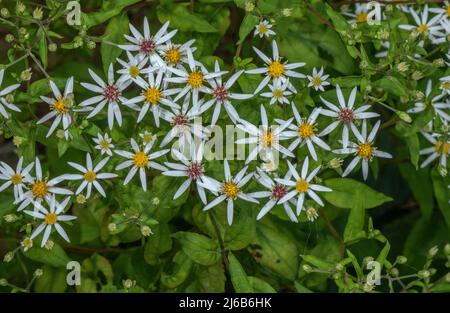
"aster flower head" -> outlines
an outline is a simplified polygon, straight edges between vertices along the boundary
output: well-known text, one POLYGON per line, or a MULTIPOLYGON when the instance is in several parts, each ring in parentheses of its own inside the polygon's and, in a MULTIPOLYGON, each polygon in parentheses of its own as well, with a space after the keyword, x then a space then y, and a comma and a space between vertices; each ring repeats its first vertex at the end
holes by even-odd
POLYGON ((116 177, 119 175, 112 173, 100 173, 101 169, 108 163, 109 157, 104 158, 94 166, 91 157, 88 152, 86 155, 86 166, 84 166, 74 162, 67 162, 70 166, 81 172, 81 174, 65 174, 60 177, 63 180, 70 180, 72 181, 81 180, 82 182, 74 194, 79 195, 84 189, 88 189, 87 190, 85 197, 88 198, 91 196, 93 186, 103 197, 106 197, 106 193, 100 183, 101 180, 107 179, 111 179, 116 177))
POLYGON ((270 160, 274 160, 274 153, 278 152, 286 156, 295 157, 291 150, 280 145, 280 141, 288 138, 284 136, 284 130, 290 126, 293 118, 283 122, 282 124, 277 127, 269 126, 266 112, 264 107, 262 104, 260 108, 261 116, 261 121, 262 125, 256 126, 247 121, 241 119, 238 123, 237 128, 249 134, 249 138, 243 138, 236 141, 237 144, 257 144, 249 154, 246 161, 248 163, 256 158, 259 153, 264 161, 270 160))
MULTIPOLYGON (((219 117, 221 111, 222 105, 225 109, 225 110, 232 121, 235 123, 239 120, 239 115, 234 107, 231 102, 234 100, 242 100, 251 98, 254 95, 250 94, 240 94, 231 92, 230 89, 241 75, 245 71, 241 70, 233 74, 226 82, 222 82, 222 77, 218 76, 207 80, 211 88, 205 87, 210 95, 211 94, 212 98, 204 103, 202 107, 201 111, 205 111, 214 105, 215 106, 211 122, 211 125, 215 125, 219 117)), ((222 72, 219 65, 218 60, 215 63, 215 72, 217 73, 222 72)))
POLYGON ((150 66, 146 66, 148 62, 148 57, 141 58, 133 55, 128 51, 126 51, 128 62, 121 59, 117 57, 117 62, 123 67, 116 72, 122 76, 117 80, 117 84, 133 82, 136 79, 142 75, 148 74, 156 69, 150 66))
POLYGON ((358 108, 354 108, 355 101, 356 99, 357 87, 353 88, 348 99, 348 102, 346 101, 339 85, 336 85, 336 92, 339 104, 338 106, 337 106, 321 97, 320 98, 328 109, 323 109, 319 112, 323 115, 331 117, 336 119, 320 133, 320 136, 324 136, 330 133, 340 125, 342 125, 342 142, 343 148, 347 148, 349 141, 349 133, 353 128, 355 120, 362 120, 370 118, 378 117, 379 113, 370 112, 366 112, 371 106, 366 104, 361 106, 358 108))
POLYGON ((108 124, 110 129, 113 129, 115 119, 120 127, 122 124, 122 117, 120 105, 128 101, 122 96, 122 92, 130 85, 131 81, 115 82, 113 65, 111 63, 108 70, 108 79, 105 83, 95 72, 90 69, 88 70, 90 75, 97 85, 82 82, 81 85, 85 88, 99 94, 99 95, 93 97, 85 100, 81 103, 79 105, 90 111, 89 115, 86 118, 88 119, 96 115, 108 104, 108 124), (95 104, 95 108, 91 106, 95 104))
MULTIPOLYGON (((5 119, 9 118, 9 113, 5 110, 8 109, 17 112, 21 112, 21 110, 15 105, 9 102, 8 101, 5 97, 10 94, 15 90, 20 87, 20 84, 13 84, 1 90, 0 91, 0 115, 2 115, 5 119)), ((2 85, 5 70, 1 68, 0 73, 0 87, 2 85)))
POLYGON ((287 162, 289 169, 290 179, 286 179, 276 178, 275 181, 289 187, 290 191, 283 196, 279 201, 280 205, 296 197, 297 197, 296 206, 296 214, 299 216, 303 208, 306 195, 322 207, 324 204, 316 192, 332 192, 330 188, 324 186, 313 184, 313 179, 322 167, 320 165, 308 174, 309 162, 309 157, 307 156, 304 161, 300 173, 297 171, 296 167, 288 161, 287 162))
POLYGON ((116 171, 131 167, 129 172, 124 181, 124 185, 127 185, 135 175, 138 171, 139 173, 140 179, 143 190, 146 192, 147 188, 146 169, 152 168, 161 171, 166 171, 167 169, 160 164, 154 161, 156 159, 168 153, 171 150, 167 149, 151 153, 150 152, 157 138, 156 134, 153 139, 142 147, 141 147, 132 137, 130 141, 132 149, 132 152, 121 150, 116 150, 115 153, 127 159, 129 159, 116 166, 116 171))
MULTIPOLYGON (((317 133, 316 120, 320 113, 322 109, 318 108, 314 109, 308 118, 302 118, 297 109, 294 103, 292 101, 292 108, 296 122, 295 124, 291 124, 289 127, 290 130, 284 133, 287 138, 296 138, 290 145, 287 149, 292 152, 298 145, 302 146, 306 144, 309 152, 313 159, 317 161, 317 154, 314 145, 316 145, 323 149, 327 151, 331 149, 328 144, 323 141, 317 133)), ((280 120, 275 120, 280 124, 284 122, 280 120)))
POLYGON ((65 241, 70 242, 70 240, 67 234, 60 224, 60 222, 72 221, 78 217, 70 215, 63 215, 65 209, 70 201, 70 197, 67 197, 63 202, 59 203, 56 200, 54 194, 47 202, 49 206, 48 210, 40 203, 37 205, 38 211, 31 211, 25 210, 24 212, 29 215, 39 220, 42 220, 41 224, 34 230, 30 237, 31 241, 41 233, 44 232, 41 243, 41 247, 44 247, 47 242, 54 227, 58 233, 65 241))
POLYGON ((51 79, 49 83, 54 96, 55 97, 51 98, 45 96, 41 96, 41 100, 47 103, 50 107, 50 111, 36 123, 41 124, 53 118, 55 118, 46 136, 47 138, 52 135, 52 134, 58 126, 60 124, 62 124, 64 132, 64 136, 67 140, 69 137, 69 133, 68 129, 71 124, 73 119, 72 116, 73 88, 73 82, 74 78, 70 77, 67 81, 65 87, 64 92, 62 95, 55 83, 51 79))
POLYGON ((256 199, 242 191, 242 189, 254 175, 252 172, 247 174, 246 173, 248 166, 246 166, 239 171, 235 176, 232 176, 227 159, 224 159, 224 171, 225 181, 220 182, 212 178, 208 179, 206 183, 200 183, 201 186, 209 190, 214 194, 219 194, 216 198, 205 206, 202 210, 206 211, 216 206, 223 201, 227 201, 227 220, 229 225, 231 225, 233 221, 234 211, 234 202, 237 198, 254 203, 260 203, 256 199))
MULTIPOLYGON (((272 42, 272 58, 270 58, 254 46, 253 49, 255 52, 262 60, 265 64, 265 67, 255 69, 247 70, 246 73, 251 74, 264 74, 265 78, 261 82, 256 89, 254 93, 255 94, 259 93, 271 80, 276 80, 280 79, 284 82, 287 78, 291 77, 296 78, 304 78, 305 75, 292 70, 303 66, 306 64, 301 62, 297 63, 289 63, 283 60, 279 55, 278 47, 276 42, 274 39, 272 42)), ((289 89, 296 93, 296 91, 293 85, 289 83, 289 89)))
POLYGON ((403 24, 398 26, 400 29, 409 30, 407 31, 416 30, 420 34, 424 35, 432 40, 438 37, 445 36, 442 32, 442 27, 439 22, 441 18, 440 14, 436 15, 429 20, 429 9, 427 4, 425 4, 421 12, 416 11, 411 7, 409 7, 409 12, 414 19, 415 25, 403 24))
POLYGON ((255 26, 254 37, 258 36, 261 38, 265 37, 267 38, 276 34, 271 28, 274 26, 271 24, 266 20, 262 20, 257 24, 255 26))
POLYGON ((268 98, 272 98, 270 100, 270 105, 271 105, 277 102, 281 104, 287 103, 286 104, 290 103, 287 97, 292 96, 292 92, 288 90, 289 84, 289 79, 286 79, 283 83, 281 80, 277 80, 273 81, 273 83, 268 85, 270 90, 270 92, 264 92, 260 94, 260 96, 268 98))
POLYGON ((449 108, 450 110, 450 103, 447 101, 443 101, 444 96, 446 95, 445 93, 432 97, 430 96, 432 91, 432 80, 428 80, 425 92, 425 100, 420 101, 415 103, 413 108, 407 110, 408 113, 417 113, 425 111, 429 106, 431 106, 436 116, 437 116, 443 121, 450 121, 449 108))
MULTIPOLYGON (((166 65, 162 67, 172 67, 177 68, 183 70, 183 64, 188 64, 187 50, 193 52, 197 49, 195 47, 191 47, 195 40, 196 39, 192 39, 182 44, 176 44, 169 41, 166 44, 162 45, 158 48, 158 53, 164 61, 166 65)), ((167 74, 171 73, 169 70, 167 74)))
POLYGON ((319 72, 318 73, 315 67, 313 69, 312 75, 307 75, 308 81, 309 79, 308 87, 312 87, 313 88, 317 91, 318 90, 324 91, 324 87, 330 85, 330 84, 327 80, 329 76, 329 75, 324 73, 324 70, 322 66, 319 72))
POLYGON ((374 141, 381 122, 379 121, 376 123, 369 134, 367 134, 367 121, 363 120, 361 132, 357 129, 355 125, 352 125, 352 130, 358 141, 358 143, 349 142, 348 148, 344 148, 335 150, 332 152, 339 154, 354 154, 355 156, 349 164, 345 170, 342 175, 344 177, 351 173, 351 172, 361 160, 362 166, 363 177, 366 181, 368 177, 369 166, 369 162, 375 157, 386 158, 392 158, 392 154, 378 150, 378 148, 374 146, 374 141))
POLYGON ((428 155, 426 159, 421 163, 421 169, 427 166, 437 159, 439 159, 439 163, 442 167, 446 168, 447 164, 447 158, 449 154, 450 150, 450 141, 447 136, 441 134, 435 133, 429 133, 422 130, 422 134, 432 146, 420 150, 419 155, 428 155))
POLYGON ((20 157, 17 164, 16 169, 14 169, 4 162, 0 162, 0 180, 6 181, 0 186, 0 192, 4 191, 4 190, 10 186, 13 186, 15 200, 18 200, 23 194, 27 184, 30 182, 31 178, 29 174, 34 165, 34 161, 23 168, 23 157, 20 157))
POLYGON ((113 143, 112 145, 112 140, 106 132, 104 135, 98 133, 96 138, 91 139, 96 143, 95 149, 100 150, 101 154, 102 155, 106 153, 107 155, 112 156, 113 148, 115 147, 113 143))

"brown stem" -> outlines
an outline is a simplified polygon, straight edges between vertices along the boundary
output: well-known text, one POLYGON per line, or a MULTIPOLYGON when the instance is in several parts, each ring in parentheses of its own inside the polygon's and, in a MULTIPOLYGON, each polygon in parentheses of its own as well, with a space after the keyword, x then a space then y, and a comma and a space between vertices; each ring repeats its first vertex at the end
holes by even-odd
POLYGON ((324 220, 327 227, 330 231, 333 236, 339 241, 340 245, 340 252, 342 258, 344 256, 345 248, 345 243, 343 239, 332 224, 328 217, 327 216, 323 208, 319 208, 319 212, 322 217, 324 220))

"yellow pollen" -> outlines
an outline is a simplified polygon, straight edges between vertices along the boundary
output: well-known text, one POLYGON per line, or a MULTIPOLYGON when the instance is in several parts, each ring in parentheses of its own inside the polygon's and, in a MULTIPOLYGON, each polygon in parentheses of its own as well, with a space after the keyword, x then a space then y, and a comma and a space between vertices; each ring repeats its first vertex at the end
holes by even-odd
POLYGON ((283 75, 285 70, 284 68, 284 64, 280 63, 277 59, 276 61, 273 61, 268 67, 268 72, 271 77, 276 78, 277 78, 283 75))
POLYGON ((447 16, 450 17, 450 5, 448 5, 447 8, 447 16))
POLYGON ((202 73, 198 71, 194 71, 196 72, 191 72, 188 77, 188 85, 189 85, 193 88, 198 88, 202 86, 203 84, 204 77, 202 73))
POLYGON ((56 223, 57 221, 57 215, 55 213, 51 212, 47 214, 46 213, 45 219, 45 223, 48 225, 52 225, 56 223))
POLYGON ((48 192, 48 188, 45 182, 43 181, 36 181, 31 190, 33 195, 38 198, 42 198, 46 196, 48 192))
POLYGON ((275 89, 273 92, 273 94, 274 98, 279 99, 283 97, 283 90, 281 89, 275 89))
POLYGON ((110 148, 110 143, 105 139, 103 139, 100 143, 101 148, 104 150, 109 150, 110 148))
POLYGON ((366 22, 368 17, 368 13, 364 12, 362 13, 361 13, 357 15, 356 16, 356 22, 359 23, 366 22))
POLYGON ((268 132, 263 133, 261 138, 263 142, 267 147, 271 147, 273 142, 273 135, 271 131, 266 131, 268 132))
POLYGON ((297 192, 302 193, 306 192, 307 191, 309 187, 309 183, 304 179, 300 179, 296 184, 295 189, 296 187, 297 192))
POLYGON ((436 152, 440 152, 443 155, 447 155, 449 153, 450 147, 450 143, 448 142, 440 142, 440 141, 435 144, 435 150, 436 152))
POLYGON ((138 151, 133 157, 133 161, 136 166, 140 168, 146 167, 149 162, 149 158, 148 157, 143 151, 138 151))
POLYGON ((179 63, 181 59, 181 55, 180 51, 176 48, 172 48, 166 51, 165 58, 167 62, 173 65, 175 65, 179 63))
POLYGON ((440 84, 441 89, 445 90, 449 90, 450 88, 450 81, 446 81, 448 80, 444 81, 440 84))
POLYGON ((314 76, 311 81, 312 84, 317 87, 321 86, 322 81, 320 77, 316 76, 314 76))
POLYGON ((261 22, 258 26, 258 32, 264 34, 268 31, 268 28, 266 24, 262 23, 261 22))
POLYGON ((232 182, 234 181, 228 181, 230 182, 225 182, 223 186, 223 193, 225 194, 228 199, 235 199, 237 196, 239 192, 239 188, 236 183, 232 182))
POLYGON ((363 143, 358 146, 357 153, 359 156, 367 159, 371 158, 373 154, 373 148, 371 144, 369 143, 363 143))
POLYGON ((84 174, 84 176, 85 180, 90 183, 92 183, 96 178, 96 173, 92 171, 89 171, 84 174))
POLYGON ((313 125, 307 122, 306 122, 299 125, 297 130, 298 134, 302 139, 306 139, 312 137, 310 136, 314 135, 314 129, 313 125))
POLYGON ((422 33, 428 30, 428 26, 424 24, 422 24, 418 26, 418 32, 421 33, 422 33))
POLYGON ((11 177, 11 181, 14 185, 18 185, 22 183, 22 175, 15 173, 17 174, 12 175, 11 177))
POLYGON ((131 66, 129 69, 129 75, 134 78, 136 78, 140 73, 140 71, 138 67, 136 66, 131 66))
POLYGON ((161 93, 159 89, 155 87, 149 87, 149 88, 145 90, 143 94, 145 97, 147 102, 151 104, 152 105, 156 105, 159 101, 161 97, 161 93))
POLYGON ((52 105, 52 109, 56 111, 61 114, 67 113, 68 110, 65 103, 64 99, 60 98, 62 99, 59 99, 52 105))

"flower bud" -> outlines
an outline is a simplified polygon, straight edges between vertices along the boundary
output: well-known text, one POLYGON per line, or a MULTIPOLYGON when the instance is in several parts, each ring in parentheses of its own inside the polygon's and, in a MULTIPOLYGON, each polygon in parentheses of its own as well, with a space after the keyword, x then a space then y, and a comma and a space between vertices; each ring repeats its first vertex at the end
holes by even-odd
POLYGON ((14 257, 14 252, 10 251, 6 253, 3 260, 4 262, 8 263, 12 261, 14 257))
POLYGON ((8 34, 5 36, 5 40, 8 44, 9 43, 13 42, 15 38, 14 35, 10 34, 8 34))
POLYGON ((86 198, 83 194, 79 194, 76 198, 76 202, 79 204, 85 204, 86 202, 86 198))
POLYGON ((410 123, 412 122, 412 120, 411 116, 407 113, 403 111, 396 111, 397 114, 399 118, 405 122, 410 123))
POLYGON ((45 248, 48 250, 52 250, 54 246, 54 242, 51 240, 47 240, 47 242, 45 244, 45 248))
POLYGON ((8 283, 7 279, 3 278, 1 278, 0 281, 0 286, 7 286, 8 284, 8 283))
POLYGON ((58 129, 56 132, 56 137, 60 139, 64 139, 65 137, 65 131, 62 129, 58 129))
POLYGON ((398 256, 396 259, 396 263, 401 264, 405 264, 407 262, 407 258, 404 256, 398 256))
POLYGON ((329 161, 329 167, 332 168, 340 168, 343 162, 343 160, 338 158, 333 158, 333 159, 329 161))
POLYGON ((397 64, 397 70, 402 73, 407 72, 409 68, 409 64, 405 62, 399 62, 401 63, 397 64))
POLYGON ((38 278, 42 276, 43 274, 43 270, 41 269, 36 269, 34 273, 33 274, 34 277, 38 278))
POLYGON ((423 78, 423 73, 420 71, 417 70, 413 72, 411 76, 412 79, 415 80, 421 80, 419 79, 423 78))
POLYGON ((48 46, 48 50, 51 52, 55 52, 57 49, 57 44, 53 43, 50 43, 48 46))
POLYGON ((288 17, 290 17, 292 14, 292 10, 294 9, 290 8, 284 8, 282 11, 283 16, 288 17))
POLYGON ((399 275, 399 270, 396 268, 391 268, 389 272, 392 277, 398 277, 399 275))
POLYGON ((427 258, 428 256, 428 258, 432 258, 436 256, 436 255, 439 250, 438 246, 433 246, 433 247, 429 249, 428 254, 427 258))
POLYGON ((122 281, 123 285, 126 289, 129 289, 135 286, 136 282, 136 281, 129 279, 125 279, 127 280, 122 281))
POLYGON ((23 81, 29 81, 31 79, 32 75, 32 69, 30 68, 23 70, 20 75, 20 79, 23 81))
POLYGON ((5 7, 1 9, 0 12, 1 17, 6 18, 7 18, 11 15, 10 14, 9 10, 5 7))
POLYGON ((88 41, 87 44, 88 49, 95 49, 96 45, 97 44, 93 41, 88 41))
POLYGON ((254 10, 255 6, 252 2, 246 2, 245 5, 245 11, 248 12, 252 12, 254 10))
POLYGON ((450 243, 447 243, 444 247, 444 252, 446 256, 449 256, 450 254, 450 243))
POLYGON ((141 230, 141 234, 145 237, 147 237, 151 235, 152 233, 153 235, 153 233, 150 227, 146 225, 145 225, 143 226, 142 226, 140 230, 141 230))
POLYGON ((370 283, 365 283, 363 287, 364 292, 370 292, 374 289, 374 285, 368 284, 370 283))
POLYGON ((114 232, 117 228, 117 224, 113 223, 111 223, 108 225, 108 229, 110 232, 114 232))
POLYGON ((154 205, 158 205, 160 203, 160 199, 158 197, 154 197, 153 199, 152 197, 152 204, 154 205))
POLYGON ((41 20, 43 17, 43 12, 42 8, 38 7, 37 6, 33 12, 33 18, 37 20, 41 20))
POLYGON ((17 215, 13 214, 8 214, 3 217, 6 223, 11 223, 17 220, 18 219, 17 215))
POLYGON ((422 279, 425 279, 430 277, 430 272, 427 270, 422 270, 418 272, 418 277, 422 279))
POLYGON ((25 4, 23 2, 19 1, 18 1, 16 5, 16 12, 19 14, 23 14, 25 12, 26 8, 25 4))
POLYGON ((438 170, 439 174, 443 177, 446 177, 448 173, 447 169, 445 169, 447 168, 441 165, 438 166, 438 170))
POLYGON ((313 269, 310 265, 306 264, 303 264, 302 268, 306 273, 310 273, 314 270, 313 269))
POLYGON ((31 248, 32 248, 33 244, 33 241, 29 238, 28 237, 26 238, 22 241, 21 242, 22 247, 24 247, 24 251, 26 251, 31 248))
POLYGON ((343 271, 345 267, 344 266, 343 264, 339 263, 337 263, 335 267, 335 270, 341 272, 339 271, 343 271))

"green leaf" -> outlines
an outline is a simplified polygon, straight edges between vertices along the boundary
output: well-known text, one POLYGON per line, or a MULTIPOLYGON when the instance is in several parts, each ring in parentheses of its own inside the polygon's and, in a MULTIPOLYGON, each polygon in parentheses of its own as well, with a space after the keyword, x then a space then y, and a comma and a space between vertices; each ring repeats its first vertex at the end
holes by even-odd
POLYGON ((334 263, 320 258, 313 255, 301 255, 304 261, 312 265, 317 268, 324 270, 328 270, 334 268, 334 263))
POLYGON ((55 267, 66 267, 67 263, 71 261, 65 252, 59 245, 55 243, 52 249, 43 248, 35 246, 30 249, 23 254, 28 258, 34 261, 42 263, 55 267))
POLYGON ((241 44, 252 31, 255 27, 256 24, 258 23, 259 19, 258 17, 250 13, 247 13, 241 23, 239 30, 239 40, 237 44, 241 44))
POLYGON ((202 265, 212 265, 216 263, 220 258, 220 251, 218 246, 216 242, 205 236, 196 233, 188 232, 178 232, 172 235, 172 236, 180 242, 183 250, 193 261, 202 265))
POLYGON ((103 67, 105 74, 107 74, 110 64, 116 63, 116 59, 120 56, 123 50, 116 46, 106 43, 106 41, 113 42, 119 44, 124 42, 124 38, 123 35, 129 33, 129 29, 128 25, 129 21, 128 17, 126 13, 122 13, 120 16, 116 16, 110 20, 105 30, 103 37, 104 41, 102 41, 101 46, 101 52, 103 67))
POLYGON ((159 261, 159 256, 164 253, 168 251, 172 248, 172 240, 170 236, 170 232, 168 224, 159 224, 153 227, 153 234, 147 240, 144 250, 144 257, 147 263, 152 265, 156 265, 159 261))
POLYGON ((169 288, 175 288, 182 284, 186 280, 190 273, 193 264, 192 260, 182 251, 178 251, 173 260, 175 265, 170 274, 162 273, 161 280, 162 284, 169 288))
POLYGON ((200 292, 210 292, 221 293, 225 292, 225 280, 226 280, 222 261, 217 263, 211 266, 202 266, 198 264, 195 264, 194 276, 195 276, 198 283, 199 288, 200 292))
POLYGON ((135 3, 139 2, 141 0, 105 0, 100 11, 98 12, 94 12, 87 14, 82 12, 81 15, 82 24, 88 29, 92 27, 102 23, 116 16, 126 7, 135 3))
POLYGON ((48 48, 47 44, 47 40, 44 32, 41 27, 38 31, 37 34, 38 37, 39 35, 39 55, 42 62, 43 67, 46 68, 47 68, 48 64, 48 52, 47 48, 48 48))
POLYGON ((378 88, 380 88, 385 91, 393 95, 400 97, 402 96, 405 97, 408 95, 408 90, 407 86, 406 81, 401 82, 399 79, 393 76, 387 76, 373 82, 373 87, 378 88))
POLYGON ((436 168, 433 168, 431 175, 433 183, 434 193, 440 210, 446 222, 448 227, 450 228, 450 206, 449 202, 450 196, 450 189, 448 188, 449 182, 447 178, 441 176, 436 168))
POLYGON ((229 252, 228 256, 229 264, 229 270, 232 282, 235 292, 240 293, 250 293, 254 291, 252 287, 244 270, 239 262, 232 252, 229 252))
POLYGON ((170 21, 172 28, 176 28, 180 31, 196 31, 202 33, 214 33, 218 31, 215 27, 210 24, 202 15, 191 12, 186 6, 180 5, 173 5, 168 7, 161 4, 157 6, 157 17, 161 23, 165 23, 166 21, 170 21))
POLYGON ((263 280, 257 277, 251 276, 247 276, 247 279, 251 287, 255 293, 276 293, 276 291, 270 284, 263 280))
MULTIPOLYGON (((235 212, 235 222, 230 226, 225 228, 224 240, 224 244, 227 249, 234 250, 238 250, 243 249, 251 243, 255 239, 256 231, 256 221, 252 210, 247 207, 239 207, 235 212)), ((222 211, 225 213, 225 210, 222 211)), ((225 215, 224 218, 225 221, 225 215)))
POLYGON ((43 274, 37 279, 34 286, 34 291, 40 293, 61 293, 65 291, 67 287, 66 276, 68 272, 64 269, 60 268, 56 268, 46 265, 42 267, 43 274))

